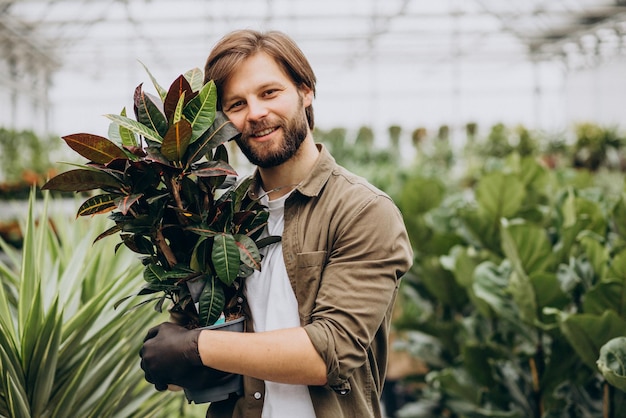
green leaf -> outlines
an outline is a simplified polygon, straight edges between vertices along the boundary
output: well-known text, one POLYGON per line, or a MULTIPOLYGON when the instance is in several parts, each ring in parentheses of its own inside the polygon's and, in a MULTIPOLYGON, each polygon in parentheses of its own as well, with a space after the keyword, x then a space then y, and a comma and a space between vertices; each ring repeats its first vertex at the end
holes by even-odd
POLYGON ((209 81, 199 92, 198 95, 189 101, 183 110, 184 115, 191 124, 193 131, 191 142, 193 142, 202 136, 202 135, 214 122, 216 112, 217 92, 213 81, 209 81))
POLYGON ((161 100, 164 101, 167 93, 165 89, 159 84, 155 78, 144 64, 140 62, 141 66, 142 65, 149 76, 154 86, 158 93, 161 100))
POLYGON ((522 206, 526 194, 523 183, 514 174, 504 174, 500 172, 492 172, 481 178, 476 190, 476 198, 479 206, 496 220, 498 220, 503 217, 512 217, 522 206))
MULTIPOLYGON (((36 252, 35 223, 35 219, 33 211, 34 201, 34 197, 31 193, 25 231, 23 235, 31 237, 27 240, 25 239, 23 245, 23 253, 21 269, 18 307, 18 332, 22 339, 21 343, 23 344, 25 338, 27 343, 31 343, 23 334, 27 325, 34 318, 39 318, 43 315, 41 311, 41 305, 37 305, 36 302, 41 302, 41 295, 38 256, 36 252)), ((28 347, 21 347, 22 355, 22 359, 24 359, 23 354, 29 351, 28 347)))
POLYGON ((507 257, 515 267, 521 268, 524 273, 529 274, 537 273, 545 271, 550 268, 553 264, 552 246, 545 230, 535 225, 523 222, 511 222, 502 219, 501 238, 503 251, 507 257))
POLYGON ((613 209, 612 214, 611 212, 613 223, 616 231, 622 239, 626 238, 626 202, 623 195, 613 209))
POLYGON ((206 132, 197 140, 192 142, 189 147, 185 159, 188 167, 199 160, 212 150, 216 148, 220 145, 237 137, 240 133, 226 116, 223 112, 217 112, 214 121, 206 132))
POLYGON ((101 171, 85 169, 77 169, 62 173, 52 178, 42 186, 42 190, 47 190, 70 191, 78 192, 96 189, 112 188, 120 190, 123 186, 123 183, 113 176, 105 172, 101 171))
POLYGON ((619 252, 612 258, 608 275, 608 277, 613 277, 618 279, 626 283, 626 249, 619 252))
POLYGON ((166 134, 168 127, 168 122, 165 116, 157 105, 147 93, 143 92, 141 83, 135 90, 134 98, 135 114, 136 112, 137 121, 156 132, 161 136, 166 134))
POLYGON ((85 216, 105 213, 114 209, 118 206, 115 201, 118 197, 118 195, 108 194, 101 194, 92 197, 82 203, 77 212, 77 216, 85 216))
POLYGON ((598 368, 602 374, 610 384, 616 387, 621 391, 626 392, 626 337, 621 336, 612 339, 602 346, 600 350, 600 355, 596 363, 598 368))
POLYGON ((622 280, 618 281, 616 280, 610 281, 606 280, 598 283, 586 293, 583 302, 583 309, 585 313, 600 315, 607 310, 611 310, 620 315, 626 321, 626 281, 622 280))
POLYGON ((220 316, 225 306, 225 297, 223 288, 214 277, 209 277, 201 293, 199 303, 199 310, 200 326, 208 326, 214 324, 220 316))
POLYGON ((554 273, 550 272, 543 272, 529 275, 529 279, 533 287, 539 312, 545 307, 554 307, 559 309, 564 308, 569 301, 569 297, 563 292, 561 284, 554 273))
POLYGON ((593 234, 588 234, 581 237, 580 240, 581 245, 584 249, 589 261, 593 267, 595 275, 601 280, 605 277, 608 269, 609 251, 598 241, 599 237, 591 235, 593 234))
POLYGON ((530 325, 534 325, 538 315, 537 303, 534 289, 528 277, 525 273, 514 270, 509 277, 509 290, 518 308, 521 319, 530 325))
POLYGON ((157 132, 138 122, 130 118, 119 115, 112 114, 108 114, 104 116, 106 117, 119 125, 119 126, 124 127, 135 133, 160 144, 162 142, 162 138, 157 132))
POLYGON ((180 121, 173 124, 164 136, 161 148, 162 155, 170 161, 179 162, 187 149, 192 133, 192 129, 190 124, 186 119, 181 119, 180 121))
POLYGON ((203 83, 204 77, 203 71, 196 67, 187 71, 184 75, 185 78, 188 82, 193 92, 199 91, 203 87, 203 83))
POLYGON ((171 124, 175 124, 182 120, 183 113, 182 112, 184 106, 185 100, 185 92, 183 92, 180 97, 177 104, 176 105, 172 118, 171 124))
POLYGON ((595 369, 597 360, 601 347, 610 340, 617 337, 623 336, 626 325, 626 320, 622 319, 613 310, 606 310, 602 315, 582 314, 574 314, 568 315, 564 313, 561 314, 560 328, 563 333, 578 355, 588 367, 595 369))
POLYGON ((106 164, 115 159, 127 159, 127 157, 123 150, 106 138, 96 135, 81 133, 79 134, 68 135, 62 137, 69 147, 85 158, 99 164, 106 164))
MULTIPOLYGON (((137 138, 133 132, 129 129, 123 126, 117 125, 118 127, 119 135, 122 145, 129 147, 135 147, 139 146, 137 138)), ((127 116, 126 108, 124 107, 120 114, 123 118, 127 116)))
POLYGON ((33 401, 32 406, 32 412, 33 416, 40 416, 45 409, 49 400, 52 390, 54 382, 62 331, 62 314, 58 315, 58 298, 50 308, 46 319, 42 326, 40 335, 38 337, 31 361, 31 364, 36 365, 33 370, 29 370, 29 374, 34 374, 34 382, 31 383, 33 389, 31 397, 33 401))
POLYGON ((231 285, 236 278, 239 270, 240 260, 240 250, 234 237, 229 234, 220 234, 215 236, 211 257, 216 273, 220 280, 227 285, 231 285))

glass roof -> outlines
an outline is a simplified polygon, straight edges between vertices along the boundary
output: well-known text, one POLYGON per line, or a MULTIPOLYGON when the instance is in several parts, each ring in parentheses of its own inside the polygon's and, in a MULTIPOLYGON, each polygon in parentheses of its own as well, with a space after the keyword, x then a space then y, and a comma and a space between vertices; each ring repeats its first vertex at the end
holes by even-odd
MULTIPOLYGON (((308 56, 318 76, 316 119, 321 127, 370 125, 378 128, 395 123, 413 128, 417 125, 505 120, 539 125, 534 99, 539 89, 549 103, 551 94, 556 95, 563 72, 593 63, 594 56, 623 54, 626 29, 626 0, 449 0, 436 2, 421 0, 106 0, 0 0, 0 43, 5 59, 0 65, 1 90, 28 96, 47 103, 45 129, 63 133, 80 129, 103 129, 109 123, 100 115, 118 112, 130 103, 133 87, 148 80, 141 63, 145 64, 161 83, 167 85, 178 75, 193 67, 202 67, 210 49, 221 36, 234 28, 280 29, 294 38, 308 56)), ((18 105, 12 122, 18 125, 28 123, 28 112, 21 112, 18 105)))

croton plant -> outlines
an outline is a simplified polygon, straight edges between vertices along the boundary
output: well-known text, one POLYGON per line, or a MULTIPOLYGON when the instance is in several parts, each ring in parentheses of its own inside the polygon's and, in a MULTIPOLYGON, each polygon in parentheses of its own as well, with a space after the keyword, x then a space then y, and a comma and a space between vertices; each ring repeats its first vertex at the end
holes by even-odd
POLYGON ((78 168, 61 173, 47 182, 42 189, 88 193, 88 197, 78 209, 78 217, 107 213, 114 224, 97 237, 96 241, 111 235, 119 235, 122 245, 139 254, 144 266, 145 283, 137 294, 148 298, 141 303, 155 302, 155 308, 160 311, 169 300, 168 310, 190 328, 214 324, 224 314, 228 320, 240 312, 243 279, 260 267, 261 256, 258 248, 280 239, 276 237, 261 238, 269 214, 258 201, 248 199, 245 194, 251 180, 237 181, 237 172, 229 165, 226 143, 240 135, 232 124, 216 107, 217 95, 214 82, 203 83, 203 75, 199 69, 193 69, 178 77, 166 91, 148 71, 159 97, 146 93, 141 84, 134 91, 134 119, 127 117, 125 108, 120 114, 105 115, 112 121, 107 138, 93 134, 79 133, 62 137, 69 147, 89 161, 78 168))

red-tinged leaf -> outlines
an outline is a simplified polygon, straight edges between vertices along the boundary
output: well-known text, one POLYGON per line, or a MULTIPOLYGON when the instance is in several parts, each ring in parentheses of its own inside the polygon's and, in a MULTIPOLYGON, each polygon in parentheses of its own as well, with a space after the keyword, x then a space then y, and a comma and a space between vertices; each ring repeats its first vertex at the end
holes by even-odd
POLYGON ((164 111, 168 121, 172 122, 180 96, 184 93, 185 97, 185 101, 182 103, 186 104, 190 100, 197 95, 197 92, 194 93, 191 86, 187 80, 183 75, 180 75, 171 85, 165 98, 164 105, 164 111))
POLYGON ((239 234, 234 236, 236 244, 239 248, 240 258, 246 265, 256 270, 261 270, 261 257, 258 249, 254 241, 249 237, 245 235, 239 234))
POLYGON ((60 174, 51 179, 41 187, 44 190, 71 191, 78 192, 102 188, 111 188, 121 190, 123 185, 120 181, 113 176, 105 172, 85 169, 77 169, 68 171, 60 174))
POLYGON ((186 227, 185 230, 193 232, 198 235, 208 237, 213 237, 219 233, 213 230, 209 227, 207 226, 201 225, 199 226, 186 227))
POLYGON ((134 100, 134 107, 137 120, 139 122, 153 131, 158 133, 162 137, 168 129, 168 123, 160 108, 150 96, 150 95, 142 91, 142 83, 135 89, 134 100))
POLYGON ((141 194, 135 194, 129 195, 119 199, 118 203, 117 204, 118 209, 125 215, 127 214, 133 204, 138 201, 143 196, 142 192, 141 194))
POLYGON ((62 136, 68 146, 79 154, 91 161, 101 164, 105 164, 116 158, 128 159, 123 150, 106 138, 96 135, 84 133, 62 136))
POLYGON ((77 216, 85 216, 105 213, 111 211, 117 207, 115 200, 118 196, 111 194, 102 194, 90 198, 83 203, 79 208, 77 212, 77 216))
POLYGON ((236 176, 237 172, 228 164, 222 161, 209 161, 198 165, 190 172, 199 177, 209 177, 227 175, 231 175, 236 176))
POLYGON ((163 139, 161 147, 161 154, 170 161, 180 161, 188 146, 191 138, 192 130, 190 123, 186 119, 182 119, 170 127, 163 139))
POLYGON ((108 236, 110 236, 122 230, 122 225, 120 224, 116 224, 99 235, 94 239, 94 243, 108 236))

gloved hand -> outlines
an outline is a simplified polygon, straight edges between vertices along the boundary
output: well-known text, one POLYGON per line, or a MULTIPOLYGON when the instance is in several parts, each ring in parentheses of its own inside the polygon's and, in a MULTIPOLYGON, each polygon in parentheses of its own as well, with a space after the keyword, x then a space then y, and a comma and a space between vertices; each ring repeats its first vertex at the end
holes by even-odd
POLYGON ((198 339, 201 329, 189 330, 173 323, 165 322, 149 330, 144 340, 143 346, 140 352, 141 362, 141 367, 144 371, 146 380, 154 384, 156 389, 160 391, 167 390, 168 383, 190 389, 196 389, 207 388, 219 384, 222 379, 230 374, 203 366, 198 349, 198 339))

